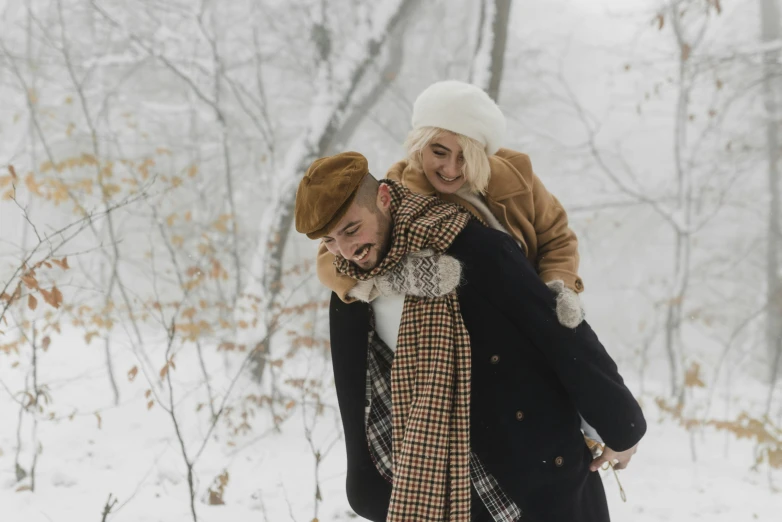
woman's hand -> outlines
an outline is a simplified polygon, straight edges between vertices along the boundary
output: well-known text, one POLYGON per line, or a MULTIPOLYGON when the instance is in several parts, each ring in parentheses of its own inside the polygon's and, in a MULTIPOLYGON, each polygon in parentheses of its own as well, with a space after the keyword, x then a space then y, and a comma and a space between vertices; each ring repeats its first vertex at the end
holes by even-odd
POLYGON ((636 453, 638 444, 629 449, 621 452, 617 452, 605 446, 601 455, 595 458, 590 465, 590 470, 594 472, 598 470, 603 464, 612 463, 615 470, 625 469, 629 463, 633 455, 636 453))

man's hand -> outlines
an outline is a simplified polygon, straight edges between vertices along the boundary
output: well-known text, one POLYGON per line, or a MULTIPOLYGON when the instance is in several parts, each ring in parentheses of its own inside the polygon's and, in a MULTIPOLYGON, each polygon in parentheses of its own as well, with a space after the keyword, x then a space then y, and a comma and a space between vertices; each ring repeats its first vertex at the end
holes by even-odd
POLYGON ((636 454, 638 444, 629 449, 621 452, 617 452, 606 446, 600 456, 596 457, 592 462, 590 466, 590 471, 597 471, 602 466, 607 463, 612 463, 615 470, 618 470, 626 468, 635 452, 636 454))

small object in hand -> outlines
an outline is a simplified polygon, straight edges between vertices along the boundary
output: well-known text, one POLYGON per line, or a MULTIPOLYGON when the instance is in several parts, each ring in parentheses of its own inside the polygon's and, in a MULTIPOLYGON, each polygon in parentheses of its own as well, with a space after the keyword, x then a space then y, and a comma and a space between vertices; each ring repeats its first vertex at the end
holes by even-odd
MULTIPOLYGON (((613 473, 619 489, 620 497, 624 503, 627 501, 626 494, 618 475, 617 471, 614 467, 614 462, 619 462, 615 458, 614 461, 609 461, 602 464, 601 469, 606 470, 610 467, 613 473)), ((585 436, 585 441, 592 454, 595 458, 599 457, 604 452, 605 445, 598 442, 585 436)))

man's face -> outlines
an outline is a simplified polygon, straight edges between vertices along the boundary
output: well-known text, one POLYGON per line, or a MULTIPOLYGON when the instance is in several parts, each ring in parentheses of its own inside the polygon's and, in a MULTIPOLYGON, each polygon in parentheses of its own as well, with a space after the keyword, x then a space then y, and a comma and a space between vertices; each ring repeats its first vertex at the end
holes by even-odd
POLYGON ((390 212, 390 193, 387 185, 381 184, 378 192, 377 201, 367 206, 362 206, 358 201, 354 201, 343 218, 323 239, 323 243, 332 255, 340 255, 363 271, 369 271, 376 267, 385 256, 390 248, 392 227, 390 212))

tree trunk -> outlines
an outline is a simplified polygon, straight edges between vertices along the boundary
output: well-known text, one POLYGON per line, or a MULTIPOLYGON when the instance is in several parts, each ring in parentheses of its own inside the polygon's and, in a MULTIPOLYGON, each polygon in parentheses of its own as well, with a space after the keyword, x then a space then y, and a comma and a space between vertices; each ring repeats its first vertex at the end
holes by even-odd
MULTIPOLYGON (((312 161, 326 153, 334 135, 338 133, 343 121, 343 113, 352 103, 356 89, 364 77, 370 65, 380 53, 389 35, 415 4, 412 0, 401 0, 398 10, 388 18, 385 29, 380 35, 365 42, 366 53, 361 61, 356 64, 349 84, 340 93, 330 93, 329 98, 338 100, 331 108, 327 123, 317 128, 311 127, 303 130, 301 140, 295 143, 289 152, 285 164, 285 179, 281 180, 284 188, 281 199, 275 209, 267 242, 258 243, 265 248, 264 262, 252 264, 263 268, 262 289, 270 328, 274 327, 273 318, 276 312, 277 301, 282 289, 282 275, 283 259, 293 221, 297 183, 312 161)), ((261 379, 266 360, 270 353, 271 335, 266 335, 267 341, 255 346, 257 356, 254 362, 253 373, 257 380, 261 379)), ((320 66, 323 79, 330 76, 330 65, 326 59, 322 59, 320 66)), ((323 111, 323 107, 315 107, 314 110, 319 113, 323 111)), ((329 89, 330 85, 324 85, 322 89, 329 89)))
MULTIPOLYGON (((782 250, 782 228, 780 224, 780 209, 782 202, 780 195, 779 164, 780 158, 778 94, 782 86, 774 74, 774 69, 778 67, 780 50, 765 52, 763 56, 764 76, 762 91, 765 113, 768 171, 768 185, 770 194, 768 224, 767 267, 767 303, 768 307, 766 327, 766 337, 767 355, 770 367, 769 378, 773 386, 779 371, 780 350, 782 350, 782 276, 780 272, 780 250, 782 250)), ((778 40, 782 35, 780 27, 780 12, 778 0, 760 0, 761 38, 764 43, 778 40)))
POLYGON ((339 152, 338 148, 343 147, 347 144, 366 117, 395 80, 401 70, 404 60, 404 25, 399 25, 392 33, 388 46, 388 57, 385 65, 377 81, 371 90, 360 102, 356 103, 351 112, 339 129, 329 140, 325 150, 325 155, 332 155, 339 152))
POLYGON ((470 70, 470 81, 484 89, 494 101, 499 101, 499 92, 504 66, 504 59, 507 41, 507 33, 511 4, 511 0, 484 0, 481 5, 481 11, 477 31, 475 53, 470 70))

